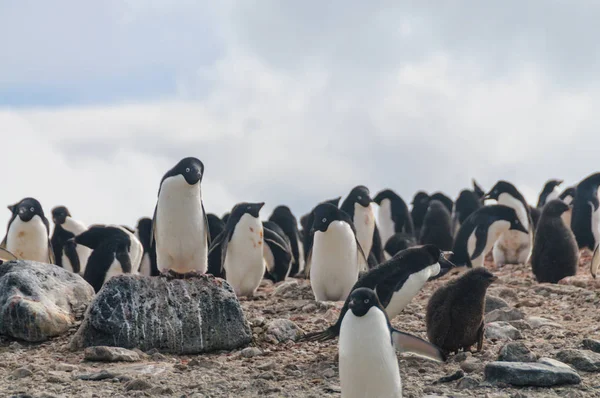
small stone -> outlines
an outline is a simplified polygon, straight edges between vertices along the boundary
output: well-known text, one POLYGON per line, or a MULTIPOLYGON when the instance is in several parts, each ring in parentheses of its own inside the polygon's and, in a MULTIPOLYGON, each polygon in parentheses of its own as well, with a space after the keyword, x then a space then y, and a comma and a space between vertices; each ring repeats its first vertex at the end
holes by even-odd
POLYGON ((444 376, 440 378, 432 384, 438 384, 451 382, 463 378, 465 374, 463 370, 459 370, 454 373, 450 375, 444 376))
POLYGON ((332 378, 336 376, 336 372, 332 369, 330 368, 328 369, 327 369, 322 373, 323 377, 328 378, 332 378))
POLYGON ((494 310, 502 308, 509 307, 509 304, 504 300, 495 296, 486 295, 485 306, 485 312, 486 314, 494 310))
POLYGON ((514 340, 522 338, 521 332, 510 324, 506 322, 493 322, 485 325, 485 331, 484 333, 486 338, 492 340, 514 340))
POLYGON ((289 293, 290 293, 298 288, 299 284, 297 281, 287 281, 282 283, 278 286, 275 289, 272 294, 274 296, 283 296, 289 293))
POLYGON ((498 361, 513 362, 535 362, 537 359, 536 355, 532 353, 529 349, 524 343, 520 342, 509 342, 502 347, 499 352, 498 361))
POLYGON ((125 391, 142 391, 147 390, 152 388, 152 385, 148 382, 144 380, 140 379, 135 379, 130 381, 125 384, 125 391))
POLYGON ((600 372, 600 354, 587 350, 566 349, 568 350, 563 350, 557 353, 556 357, 558 360, 571 365, 578 370, 590 372, 600 372))
POLYGON ((184 371, 188 369, 188 366, 184 364, 180 363, 174 365, 174 368, 181 371, 184 371))
POLYGON ((520 386, 532 386, 547 387, 565 384, 579 384, 581 380, 580 376, 575 372, 571 370, 545 365, 538 363, 504 362, 491 362, 486 365, 485 370, 485 380, 492 383, 502 383, 520 386))
POLYGON ((480 380, 476 378, 469 376, 467 376, 463 378, 457 383, 457 388, 461 390, 464 389, 470 389, 478 387, 480 383, 480 380))
POLYGON ((522 320, 524 316, 523 312, 518 309, 514 308, 503 308, 499 309, 496 309, 485 315, 485 323, 501 321, 505 322, 509 321, 522 320))
POLYGON ((75 365, 64 363, 59 363, 53 368, 58 371, 69 372, 77 371, 78 369, 79 368, 75 365))
POLYGON ((157 352, 154 353, 150 355, 152 356, 150 356, 152 360, 158 362, 167 360, 167 358, 164 354, 157 352))
POLYGON ((140 361, 141 359, 139 354, 133 351, 119 347, 101 346, 87 347, 84 352, 84 359, 88 361, 117 362, 133 362, 140 361))
POLYGON ((254 327, 252 330, 253 333, 257 335, 261 334, 263 331, 264 330, 260 327, 254 327))
POLYGON ((582 342, 583 347, 589 350, 593 351, 597 353, 600 353, 600 341, 592 339, 584 339, 582 342))
POLYGON ((109 371, 106 370, 102 370, 102 371, 94 373, 77 375, 73 378, 86 381, 99 381, 103 380, 116 378, 118 375, 109 371))
POLYGON ((265 372, 263 373, 262 373, 258 376, 260 379, 267 380, 274 380, 275 378, 274 374, 271 372, 265 372))
POLYGON ((174 390, 172 388, 168 387, 155 387, 150 390, 150 394, 152 395, 161 396, 170 396, 174 394, 174 390))
POLYGON ((302 331, 295 323, 290 320, 286 319, 275 319, 268 324, 267 329, 267 334, 271 335, 279 342, 285 342, 289 340, 295 341, 302 335, 302 331))
POLYGON ((246 347, 248 348, 244 348, 241 352, 240 355, 245 358, 250 358, 263 355, 262 351, 259 348, 255 347, 246 347))
POLYGON ((546 326, 557 327, 562 328, 562 325, 559 324, 548 319, 540 317, 529 317, 525 320, 533 327, 531 328, 537 329, 541 327, 546 326))
POLYGON ((513 321, 509 321, 508 323, 516 328, 520 330, 531 330, 532 328, 530 324, 527 321, 523 320, 515 320, 513 321))
POLYGON ((259 370, 265 371, 269 370, 273 370, 275 367, 275 362, 273 361, 269 361, 256 365, 256 369, 259 370))
POLYGON ((472 353, 467 351, 464 351, 457 354, 453 357, 453 360, 456 362, 462 362, 466 360, 468 358, 472 356, 472 353))
POLYGON ((14 379, 19 379, 32 376, 33 374, 33 372, 31 370, 24 367, 22 367, 13 371, 11 374, 14 379))
POLYGON ((469 358, 461 363, 460 362, 460 366, 463 371, 467 373, 479 373, 483 372, 484 366, 482 362, 475 358, 469 358))
POLYGON ((513 289, 509 288, 502 288, 498 293, 498 294, 501 298, 505 298, 518 299, 518 295, 517 294, 513 289))
POLYGON ((302 311, 306 313, 311 313, 316 311, 317 310, 317 306, 316 305, 311 303, 312 304, 308 304, 303 307, 302 306, 302 311))
POLYGON ((264 317, 255 317, 257 318, 252 318, 249 322, 252 326, 257 327, 263 326, 265 323, 266 322, 264 317))

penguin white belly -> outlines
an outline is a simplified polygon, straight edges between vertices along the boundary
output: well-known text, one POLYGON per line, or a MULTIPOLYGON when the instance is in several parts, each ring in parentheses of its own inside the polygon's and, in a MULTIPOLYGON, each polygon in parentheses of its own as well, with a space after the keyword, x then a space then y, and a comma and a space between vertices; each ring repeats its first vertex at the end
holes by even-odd
POLYGON ((63 229, 64 229, 74 234, 74 235, 78 235, 82 233, 87 230, 87 226, 81 222, 74 219, 70 217, 66 217, 65 221, 62 225, 63 229))
POLYGON ((469 237, 467 241, 467 251, 471 260, 472 267, 478 267, 483 266, 483 262, 485 255, 485 253, 477 258, 475 259, 472 258, 473 255, 475 250, 477 238, 476 240, 476 234, 475 234, 478 227, 476 227, 473 231, 469 237))
POLYGON ((265 265, 266 268, 269 272, 273 270, 275 262, 274 256, 268 244, 264 244, 263 247, 263 254, 265 265))
POLYGON ((558 187, 555 187, 553 191, 549 193, 546 199, 546 202, 544 203, 547 203, 555 199, 559 199, 561 191, 560 191, 558 187))
POLYGON ((316 301, 341 301, 345 300, 354 284, 358 279, 359 270, 358 251, 354 234, 349 224, 341 221, 331 222, 326 232, 315 231, 311 260, 310 277, 311 285, 316 301))
POLYGON ((129 251, 132 272, 137 274, 141 264, 144 254, 143 245, 135 235, 129 231, 124 228, 120 228, 128 233, 131 243, 129 251))
POLYGON ((304 247, 302 242, 299 238, 298 240, 299 262, 299 266, 298 273, 301 274, 304 272, 305 266, 304 247))
POLYGON ((386 252, 384 250, 384 257, 386 261, 392 258, 392 256, 386 252))
POLYGON ((227 282, 232 286, 237 296, 252 296, 258 287, 264 275, 265 269, 263 246, 263 229, 261 221, 257 218, 253 217, 249 214, 244 214, 236 225, 230 240, 227 245, 227 250, 225 255, 224 266, 226 273, 227 282))
POLYGON ((385 246, 385 244, 395 233, 395 224, 392 218, 391 205, 391 201, 388 199, 383 199, 379 207, 377 219, 377 224, 382 242, 385 246))
POLYGON ((386 312, 390 320, 397 316, 418 293, 430 277, 439 274, 441 269, 439 263, 436 263, 416 273, 410 275, 400 290, 396 292, 394 292, 390 301, 386 308, 386 312))
POLYGON ((561 217, 567 227, 570 229, 571 227, 572 209, 569 209, 561 215, 561 217))
POLYGON ((384 314, 376 307, 372 307, 363 317, 357 317, 349 310, 342 321, 339 338, 339 369, 342 398, 374 398, 378 397, 393 398, 402 397, 402 388, 398 363, 394 347, 391 342, 390 332, 384 314))
POLYGON ((375 224, 375 219, 372 206, 364 207, 357 203, 354 203, 354 223, 356 231, 356 237, 361 246, 366 257, 368 257, 371 250, 375 224))
POLYGON ((30 221, 24 222, 17 216, 11 224, 8 232, 6 249, 21 259, 45 263, 49 263, 48 242, 48 232, 41 218, 36 214, 30 221))
POLYGON ((498 265, 511 264, 525 264, 530 256, 533 242, 532 241, 533 235, 529 223, 527 212, 521 202, 508 194, 504 193, 499 196, 498 203, 509 207, 513 208, 522 224, 531 233, 527 234, 520 231, 513 230, 509 230, 504 233, 496 243, 493 249, 494 262, 498 265))
MULTIPOLYGON (((473 267, 483 266, 484 264, 485 257, 490 250, 494 250, 494 255, 497 246, 500 239, 506 235, 506 232, 509 232, 510 222, 503 220, 493 222, 490 226, 489 225, 485 248, 482 254, 476 259, 472 261, 473 267)), ((494 259, 495 262, 495 256, 494 259)))
MULTIPOLYGON (((104 279, 104 283, 106 283, 112 277, 125 274, 122 267, 121 263, 115 258, 107 271, 104 279)), ((132 274, 137 274, 138 272, 133 270, 132 274)))
POLYGON ((201 191, 199 185, 189 186, 182 176, 166 178, 163 182, 158 200, 155 229, 157 260, 158 269, 162 272, 172 270, 178 273, 186 273, 194 271, 202 273, 206 272, 207 266, 207 240, 204 216, 202 208, 201 191))
POLYGON ((145 253, 142 258, 139 269, 139 274, 141 275, 150 276, 151 274, 151 264, 150 257, 148 253, 145 253))
MULTIPOLYGON (((76 247, 76 251, 79 259, 80 265, 80 270, 79 275, 83 276, 84 274, 88 259, 92 252, 92 250, 84 245, 78 244, 76 247)), ((74 272, 73 267, 70 261, 67 256, 63 252, 62 257, 62 264, 65 269, 71 272, 74 272)))

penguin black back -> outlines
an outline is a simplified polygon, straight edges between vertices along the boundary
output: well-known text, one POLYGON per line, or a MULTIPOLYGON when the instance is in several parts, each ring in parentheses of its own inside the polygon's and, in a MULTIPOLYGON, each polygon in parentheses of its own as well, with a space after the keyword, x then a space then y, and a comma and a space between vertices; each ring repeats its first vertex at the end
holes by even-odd
MULTIPOLYGON (((223 277, 221 255, 221 250, 212 250, 208 256, 208 266, 207 273, 211 274, 217 277, 223 277)), ((224 231, 225 227, 225 222, 220 219, 219 217, 212 213, 208 213, 207 218, 209 226, 209 230, 211 235, 211 242, 215 242, 220 234, 224 231)))
POLYGON ((579 259, 579 252, 575 238, 571 230, 564 222, 561 216, 565 212, 569 210, 569 206, 559 199, 555 199, 548 202, 544 205, 535 238, 532 256, 531 260, 532 264, 532 270, 538 282, 556 283, 565 277, 576 275, 579 259))
POLYGON ((291 211, 289 207, 281 205, 275 208, 269 219, 269 221, 276 223, 281 229, 287 237, 290 243, 291 251, 293 258, 290 271, 290 275, 295 275, 305 266, 300 262, 304 260, 304 253, 300 253, 301 248, 299 247, 300 237, 298 227, 298 221, 291 211))
POLYGON ((483 203, 481 202, 481 198, 478 194, 471 190, 465 189, 460 192, 458 197, 455 203, 455 211, 457 220, 460 226, 471 214, 480 208, 483 207, 483 203))
POLYGON ((430 196, 430 201, 436 200, 441 202, 445 206, 448 211, 448 212, 452 213, 454 205, 454 203, 451 198, 444 194, 440 192, 436 192, 430 196))
POLYGON ((594 251, 595 245, 595 238, 592 231, 592 214, 598 210, 600 204, 598 198, 598 188, 600 185, 600 173, 595 173, 585 178, 577 185, 575 197, 573 201, 573 208, 572 213, 571 228, 575 236, 580 249, 587 248, 594 251))
POLYGON ((263 221, 264 240, 265 242, 263 247, 266 254, 265 258, 267 265, 265 272, 265 277, 276 283, 285 280, 290 272, 292 257, 291 245, 288 237, 279 225, 272 221, 263 221))
POLYGON ((386 243, 384 249, 387 254, 392 257, 401 251, 407 249, 411 247, 416 246, 417 243, 415 238, 411 235, 403 233, 395 233, 386 243))
POLYGON ((555 189, 557 187, 563 183, 563 181, 561 180, 557 180, 553 179, 546 182, 540 194, 538 199, 537 208, 541 208, 545 205, 548 200, 549 197, 555 189))
MULTIPOLYGON (((304 248, 305 258, 306 260, 308 258, 308 254, 312 248, 312 244, 314 236, 312 229, 312 225, 314 224, 314 212, 318 205, 308 213, 305 219, 305 224, 303 224, 304 232, 304 239, 303 244, 304 248)), ((326 200, 318 204, 330 204, 333 206, 338 207, 341 197, 337 197, 332 199, 326 200)))
MULTIPOLYGON (((61 267, 63 267, 62 261, 63 247, 68 240, 74 238, 75 234, 73 232, 69 231, 62 227, 66 220, 66 218, 72 216, 66 206, 58 206, 52 209, 52 216, 55 226, 51 240, 52 247, 54 255, 55 264, 61 267)), ((76 265, 79 265, 78 261, 76 265)), ((79 272, 79 270, 74 272, 79 272)))
POLYGON ((420 231, 427 209, 430 198, 428 194, 422 191, 416 193, 413 199, 412 204, 411 216, 413 223, 415 231, 415 236, 420 236, 420 231))
POLYGON ((443 250, 451 250, 454 242, 452 231, 451 219, 451 215, 446 206, 441 202, 437 200, 430 200, 427 212, 424 218, 421 230, 420 241, 421 244, 432 244, 443 250))
POLYGON ((374 199, 374 202, 381 206, 383 200, 387 199, 390 201, 391 211, 391 215, 395 228, 394 232, 397 233, 402 232, 406 234, 413 235, 414 233, 414 228, 412 219, 407 205, 403 199, 393 191, 389 189, 385 189, 378 193, 374 199))
POLYGON ((156 245, 152 238, 152 219, 148 217, 144 217, 138 220, 137 229, 137 235, 142 245, 144 252, 144 256, 148 255, 148 259, 150 268, 150 276, 158 276, 159 272, 157 264, 156 245))

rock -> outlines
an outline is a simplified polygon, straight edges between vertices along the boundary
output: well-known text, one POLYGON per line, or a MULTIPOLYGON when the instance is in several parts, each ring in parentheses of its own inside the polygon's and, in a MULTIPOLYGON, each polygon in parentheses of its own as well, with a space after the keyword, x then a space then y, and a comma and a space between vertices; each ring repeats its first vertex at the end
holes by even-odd
POLYGON ((549 326, 562 328, 562 325, 559 324, 548 319, 540 317, 529 317, 525 320, 532 326, 532 328, 536 329, 545 326, 549 326))
POLYGON ((80 276, 55 265, 19 260, 6 262, 0 265, 0 334, 31 342, 40 342, 67 332, 81 316, 94 297, 94 289, 80 276))
POLYGON ((451 382, 463 378, 465 374, 463 370, 459 370, 454 373, 450 375, 441 377, 436 381, 432 384, 438 384, 451 382))
POLYGON ((287 294, 288 293, 293 291, 299 287, 299 283, 297 281, 291 280, 293 281, 287 281, 282 283, 274 289, 273 293, 271 294, 274 296, 283 296, 287 294))
POLYGON ((328 369, 327 369, 322 373, 323 377, 327 378, 331 378, 336 376, 336 372, 332 369, 330 368, 328 369))
POLYGON ((486 295, 485 306, 485 314, 486 314, 492 311, 502 308, 509 307, 509 304, 504 300, 495 296, 486 295))
POLYGON ((492 383, 504 383, 519 386, 530 386, 547 387, 566 384, 579 384, 581 380, 580 376, 572 370, 536 363, 508 362, 491 362, 486 365, 485 370, 485 380, 492 383))
POLYGON ((100 346, 86 348, 84 352, 84 359, 88 361, 118 362, 135 362, 141 360, 140 356, 137 352, 118 347, 100 346))
POLYGON ((102 371, 94 373, 87 374, 83 374, 75 376, 75 379, 87 381, 99 381, 109 379, 113 379, 115 378, 119 375, 117 374, 106 370, 102 370, 102 371))
POLYGON ((472 353, 468 351, 465 351, 458 353, 455 355, 454 354, 453 360, 456 362, 462 362, 466 360, 468 358, 472 356, 472 353))
POLYGON ((71 349, 75 350, 92 346, 107 345, 131 349, 138 348, 146 352, 154 348, 160 351, 177 354, 196 354, 220 350, 232 350, 251 343, 251 333, 250 326, 246 321, 239 302, 231 286, 224 280, 207 275, 183 279, 175 279, 126 274, 117 276, 108 280, 89 307, 82 325, 71 341, 71 349))
POLYGON ((301 329, 293 322, 287 319, 275 319, 268 324, 267 329, 267 334, 274 337, 278 342, 284 342, 289 340, 296 341, 303 333, 301 329))
POLYGON ((306 313, 309 313, 314 312, 317 310, 317 306, 315 304, 311 303, 302 307, 302 311, 306 313))
POLYGON ((457 388, 462 390, 463 389, 472 389, 478 387, 481 381, 476 378, 470 376, 466 376, 457 383, 457 388))
POLYGON ((151 384, 144 380, 139 379, 135 379, 130 381, 125 384, 125 391, 142 391, 147 390, 152 388, 151 384))
POLYGON ((590 351, 586 350, 566 349, 568 350, 563 350, 557 353, 556 357, 558 360, 571 365, 578 370, 590 372, 600 372, 600 354, 590 351))
POLYGON ((531 330, 532 328, 530 324, 527 321, 523 320, 515 320, 513 321, 509 321, 508 323, 516 328, 520 330, 531 330))
POLYGON ((499 352, 498 361, 513 362, 535 362, 537 359, 536 355, 532 353, 529 349, 524 343, 520 342, 509 342, 502 347, 499 352))
POLYGON ((582 342, 583 347, 589 350, 593 351, 597 353, 600 353, 600 341, 592 339, 584 339, 582 342))
POLYGON ((543 357, 538 360, 538 363, 544 364, 550 366, 558 367, 570 370, 573 370, 573 368, 566 364, 557 360, 550 358, 543 357))
POLYGON ((268 361, 257 365, 254 367, 258 370, 264 371, 273 370, 276 366, 274 361, 268 361))
POLYGON ((468 358, 468 359, 461 363, 460 364, 461 369, 465 372, 468 373, 478 373, 482 372, 484 368, 484 364, 482 362, 475 358, 468 358))
POLYGON ((500 321, 506 322, 508 321, 523 320, 524 316, 523 312, 518 309, 514 308, 503 308, 497 309, 492 311, 485 315, 485 322, 488 323, 500 321))
POLYGON ((250 358, 263 355, 262 351, 259 348, 255 347, 248 347, 243 349, 240 353, 241 356, 245 358, 250 358))
POLYGON ((502 340, 513 340, 522 338, 520 331, 508 323, 506 322, 493 322, 485 325, 485 337, 489 339, 502 340))
POLYGON ((31 370, 24 367, 22 367, 15 370, 11 373, 11 376, 15 379, 19 379, 32 376, 33 374, 33 372, 31 370))

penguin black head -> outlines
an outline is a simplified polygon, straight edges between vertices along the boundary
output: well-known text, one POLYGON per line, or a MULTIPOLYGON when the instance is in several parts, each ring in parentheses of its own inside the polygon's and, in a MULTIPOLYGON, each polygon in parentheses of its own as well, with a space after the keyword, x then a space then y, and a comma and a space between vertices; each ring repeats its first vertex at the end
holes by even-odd
POLYGON ((381 191, 373 198, 373 201, 379 205, 381 205, 381 202, 385 199, 387 199, 391 201, 399 197, 395 192, 390 189, 385 189, 381 191))
POLYGON ((326 232, 330 224, 335 221, 343 220, 342 211, 335 206, 331 204, 327 203, 322 203, 317 206, 314 210, 314 219, 312 229, 315 233, 317 231, 326 232))
POLYGON ((244 214, 249 214, 255 218, 259 218, 259 213, 265 203, 264 202, 256 203, 251 203, 243 202, 234 206, 231 212, 231 214, 228 220, 233 219, 239 220, 244 214))
POLYGON ((426 193, 422 191, 420 191, 415 194, 411 203, 414 206, 423 206, 430 201, 430 196, 426 193))
POLYGON ((274 209, 272 213, 271 218, 275 216, 284 217, 288 217, 293 216, 293 214, 288 206, 283 205, 279 205, 274 209))
POLYGON ((555 179, 547 181, 543 189, 543 192, 547 192, 548 193, 552 192, 555 188, 561 185, 564 181, 562 180, 556 180, 555 179))
POLYGON ((429 197, 430 202, 435 200, 440 202, 447 208, 449 212, 453 212, 454 203, 451 198, 450 198, 446 195, 440 192, 437 192, 432 195, 429 197))
POLYGON ((475 179, 472 180, 473 186, 473 191, 481 200, 485 195, 485 191, 479 186, 475 180, 475 179))
POLYGON ((575 198, 576 190, 574 187, 570 187, 566 189, 560 194, 559 198, 564 201, 568 198, 570 198, 569 203, 575 198))
POLYGON ((150 232, 152 229, 152 219, 147 217, 143 217, 138 220, 137 226, 137 230, 140 231, 145 231, 150 232))
POLYGON ((428 211, 432 211, 444 209, 448 209, 447 208, 444 203, 443 204, 440 200, 434 199, 432 199, 428 204, 428 211))
POLYGON ((499 212, 499 215, 505 220, 510 222, 510 230, 515 230, 527 233, 529 232, 521 222, 516 212, 513 208, 506 206, 498 205, 494 207, 495 211, 499 212))
POLYGON ((222 222, 226 224, 230 216, 230 212, 226 212, 221 218, 222 222))
POLYGON ((561 200, 555 199, 547 202, 543 210, 543 214, 548 216, 552 216, 559 217, 565 212, 569 210, 570 206, 561 200))
POLYGON ((167 173, 166 177, 171 177, 181 175, 185 178, 186 182, 190 185, 194 185, 202 181, 204 170, 204 166, 202 162, 198 159, 193 157, 188 157, 183 159, 172 169, 167 173))
POLYGON ((351 293, 349 298, 348 307, 352 312, 355 316, 360 317, 364 316, 372 307, 376 307, 383 311, 384 311, 378 297, 375 292, 371 289, 362 287, 355 290, 351 293))
POLYGON ((353 203, 357 203, 364 207, 368 207, 373 200, 371 198, 369 189, 365 186, 359 185, 352 189, 345 201, 345 202, 349 201, 353 203))
POLYGON ((34 198, 29 197, 23 199, 18 203, 13 205, 9 205, 8 208, 14 215, 19 217, 23 222, 28 222, 36 215, 43 219, 45 218, 43 210, 41 204, 34 198))
POLYGON ((498 279, 498 277, 494 275, 485 268, 483 267, 478 267, 464 273, 459 279, 469 285, 485 287, 486 288, 498 279))
POLYGON ((53 222, 57 225, 61 225, 65 223, 67 217, 71 217, 71 215, 67 207, 63 206, 58 206, 52 209, 52 214, 53 222))
MULTIPOLYGON (((423 262, 424 268, 433 264, 437 262, 440 266, 440 272, 436 275, 429 278, 429 280, 433 280, 438 278, 444 275, 449 272, 453 268, 457 266, 449 260, 447 259, 454 254, 451 252, 445 252, 441 250, 436 246, 432 244, 427 244, 420 247, 421 250, 425 252, 430 256, 428 260, 423 262)), ((418 248, 413 248, 409 250, 415 250, 418 248)))
POLYGON ((514 185, 508 182, 502 180, 497 182, 494 186, 484 197, 484 199, 491 199, 498 200, 501 194, 506 193, 518 199, 522 199, 522 195, 519 192, 514 185))

